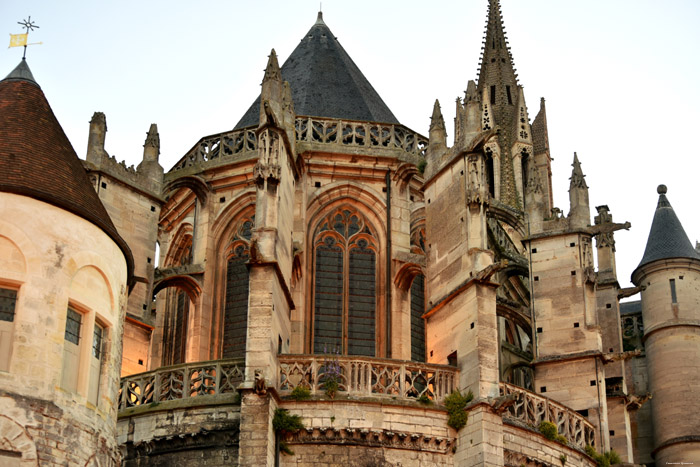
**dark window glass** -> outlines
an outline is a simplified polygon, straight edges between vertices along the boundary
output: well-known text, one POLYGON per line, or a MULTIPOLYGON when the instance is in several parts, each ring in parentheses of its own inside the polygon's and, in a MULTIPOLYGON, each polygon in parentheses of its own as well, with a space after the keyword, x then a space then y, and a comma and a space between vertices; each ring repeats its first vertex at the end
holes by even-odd
POLYGON ((14 320, 16 302, 17 290, 0 288, 0 320, 4 321, 13 322, 14 320))
POLYGON ((96 323, 95 323, 93 335, 93 340, 92 351, 93 357, 99 360, 102 354, 103 334, 104 331, 102 327, 96 323))
MULTIPOLYGON (((234 255, 227 262, 226 290, 224 320, 222 358, 241 358, 245 356, 246 344, 248 302, 249 290, 249 272, 246 264, 249 258, 249 253, 246 247, 239 245, 235 250, 234 255)), ((250 232, 250 225, 246 229, 250 232)))
POLYGON ((82 322, 82 315, 70 308, 68 308, 67 313, 67 317, 65 333, 65 340, 66 340, 76 345, 79 345, 80 333, 80 329, 82 322))
POLYGON ((419 275, 414 278, 411 287, 411 360, 416 361, 425 362, 426 357, 425 352, 425 322, 422 316, 425 312, 424 283, 424 275, 419 275))

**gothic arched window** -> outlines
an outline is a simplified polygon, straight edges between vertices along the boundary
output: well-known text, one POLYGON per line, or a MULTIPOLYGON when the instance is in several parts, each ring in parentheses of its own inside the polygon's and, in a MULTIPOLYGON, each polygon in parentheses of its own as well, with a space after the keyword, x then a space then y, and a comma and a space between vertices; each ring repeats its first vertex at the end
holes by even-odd
POLYGON ((246 264, 250 257, 250 243, 254 221, 254 215, 239 220, 227 251, 226 274, 226 292, 224 304, 222 347, 222 358, 240 358, 245 356, 246 344, 249 282, 249 272, 246 264))
POLYGON ((415 361, 424 362, 426 358, 425 345, 425 321, 422 316, 425 312, 425 282, 423 274, 419 274, 413 280, 410 291, 411 299, 411 360, 415 361))
MULTIPOLYGON (((187 330, 189 317, 190 297, 183 289, 174 287, 167 290, 166 312, 164 321, 163 360, 163 365, 175 365, 185 362, 187 337, 187 330)), ((190 233, 182 236, 175 246, 175 251, 171 260, 176 265, 183 266, 192 263, 192 237, 190 233)))
POLYGON ((377 241, 373 230, 362 215, 355 208, 344 206, 333 211, 320 222, 313 239, 314 251, 314 274, 313 328, 314 332, 313 349, 314 353, 325 353, 337 350, 342 354, 372 356, 376 355, 377 267, 377 241))

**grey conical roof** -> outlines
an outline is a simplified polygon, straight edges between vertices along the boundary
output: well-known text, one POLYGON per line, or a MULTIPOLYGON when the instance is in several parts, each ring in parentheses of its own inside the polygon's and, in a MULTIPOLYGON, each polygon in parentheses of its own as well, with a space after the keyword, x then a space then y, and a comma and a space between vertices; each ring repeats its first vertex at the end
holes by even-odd
POLYGON ((6 76, 4 80, 21 80, 25 81, 30 82, 38 86, 38 84, 34 78, 32 73, 24 57, 19 64, 6 76))
POLYGON ((681 223, 666 196, 666 186, 660 185, 657 190, 659 194, 659 198, 652 224, 645 251, 642 259, 637 269, 651 262, 664 259, 677 258, 687 258, 700 260, 700 254, 694 249, 685 232, 681 223))
MULTIPOLYGON (((297 115, 390 123, 400 123, 340 44, 323 20, 320 12, 318 19, 281 68, 282 78, 290 84, 295 111, 297 115)), ((236 125, 235 129, 259 124, 260 96, 256 100, 236 125)))

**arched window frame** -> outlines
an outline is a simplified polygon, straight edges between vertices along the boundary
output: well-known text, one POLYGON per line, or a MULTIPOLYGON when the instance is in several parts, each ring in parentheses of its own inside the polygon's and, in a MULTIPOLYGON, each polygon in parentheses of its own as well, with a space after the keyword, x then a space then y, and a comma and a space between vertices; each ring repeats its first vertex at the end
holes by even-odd
MULTIPOLYGON (((255 224, 254 207, 249 207, 239 212, 231 222, 225 238, 225 246, 221 258, 220 271, 222 271, 219 290, 220 304, 220 318, 217 335, 217 343, 218 355, 222 358, 239 358, 245 355, 247 336, 247 319, 249 292, 249 273, 247 265, 250 255, 250 246, 252 238, 252 234, 255 224), (236 348, 228 349, 227 342, 234 337, 226 331, 234 331, 227 327, 228 322, 227 311, 228 304, 230 261, 240 258, 239 264, 246 268, 245 272, 246 278, 245 289, 245 307, 242 311, 244 316, 239 328, 243 331, 243 347, 236 352, 236 348)), ((232 309, 230 313, 236 313, 232 309)))
MULTIPOLYGON (((349 256, 355 248, 361 247, 360 242, 367 242, 363 247, 374 254, 375 273, 374 280, 374 323, 375 329, 374 356, 382 356, 386 354, 386 345, 385 330, 386 312, 382 298, 385 291, 385 272, 383 266, 385 259, 384 250, 385 239, 382 234, 382 230, 377 228, 376 215, 368 208, 342 199, 326 207, 311 223, 314 227, 310 231, 309 263, 311 271, 307 290, 310 298, 308 308, 307 351, 311 353, 322 353, 324 349, 316 347, 316 329, 315 325, 317 296, 315 284, 317 272, 316 267, 317 248, 323 245, 326 238, 331 238, 341 249, 343 256, 343 300, 341 316, 341 354, 348 354, 349 322, 350 313, 349 274, 349 256), (348 232, 347 238, 331 227, 335 216, 347 211, 352 215, 357 215, 363 224, 355 233, 348 232), (323 228, 327 223, 329 228, 323 228)), ((336 349, 326 348, 327 353, 336 349)))

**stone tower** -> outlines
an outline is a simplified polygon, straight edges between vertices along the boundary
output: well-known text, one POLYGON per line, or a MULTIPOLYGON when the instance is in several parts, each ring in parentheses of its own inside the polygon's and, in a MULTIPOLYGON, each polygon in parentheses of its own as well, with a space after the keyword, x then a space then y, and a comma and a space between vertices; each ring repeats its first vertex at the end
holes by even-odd
POLYGON ((94 189, 107 211, 118 232, 128 242, 134 257, 134 273, 137 279, 133 290, 129 296, 124 331, 124 344, 122 374, 145 371, 151 367, 149 355, 151 337, 154 326, 154 309, 152 304, 154 273, 156 262, 157 219, 164 201, 161 196, 163 181, 163 169, 158 162, 160 151, 160 141, 156 124, 151 124, 145 140, 142 161, 136 168, 126 166, 124 162, 118 163, 115 157, 109 155, 105 147, 107 129, 106 116, 101 112, 95 112, 90 122, 86 158, 84 165, 94 189))
POLYGON ((666 196, 667 187, 661 184, 658 188, 659 198, 643 258, 631 276, 633 283, 644 288, 641 295, 644 326, 644 342, 648 372, 654 435, 654 449, 652 453, 658 466, 678 462, 700 462, 700 418, 694 415, 700 411, 700 255, 692 246, 682 226, 666 196))
POLYGON ((53 113, 45 96, 24 60, 0 84, 0 271, 0 442, 0 466, 46 465, 91 465, 114 466, 121 460, 116 439, 117 395, 121 357, 121 342, 128 290, 133 286, 133 259, 129 248, 118 232, 93 189, 81 163, 53 113))

